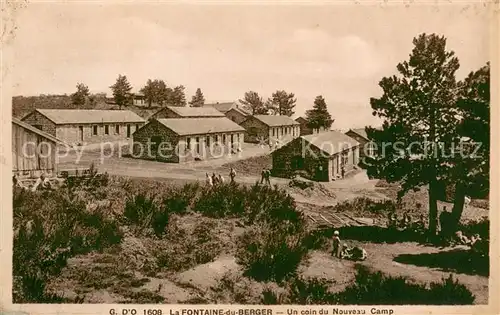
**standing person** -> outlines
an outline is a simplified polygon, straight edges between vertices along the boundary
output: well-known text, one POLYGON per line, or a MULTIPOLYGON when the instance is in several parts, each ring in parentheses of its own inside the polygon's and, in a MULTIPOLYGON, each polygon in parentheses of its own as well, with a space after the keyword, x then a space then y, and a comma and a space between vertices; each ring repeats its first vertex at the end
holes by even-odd
POLYGON ((212 177, 207 173, 206 174, 206 184, 207 186, 212 187, 213 185, 212 177))
POLYGON ((345 167, 346 166, 342 165, 341 170, 341 175, 343 179, 345 176, 345 167))
POLYGON ((266 172, 265 181, 266 179, 266 184, 270 186, 271 186, 270 178, 271 176, 271 171, 267 169, 266 172))
POLYGON ((236 173, 234 169, 234 168, 231 167, 229 175, 230 177, 231 183, 234 183, 235 181, 236 173))
POLYGON ((266 169, 263 169, 261 173, 261 179, 260 184, 263 184, 265 180, 266 176, 267 172, 266 174, 266 169))
POLYGON ((339 231, 335 230, 332 242, 333 244, 333 256, 337 258, 341 258, 341 249, 342 251, 341 241, 339 235, 339 231))
POLYGON ((220 184, 224 184, 225 180, 223 176, 220 174, 219 175, 218 180, 220 184))
POLYGON ((212 181, 214 186, 216 186, 218 183, 218 178, 214 172, 212 175, 212 181))

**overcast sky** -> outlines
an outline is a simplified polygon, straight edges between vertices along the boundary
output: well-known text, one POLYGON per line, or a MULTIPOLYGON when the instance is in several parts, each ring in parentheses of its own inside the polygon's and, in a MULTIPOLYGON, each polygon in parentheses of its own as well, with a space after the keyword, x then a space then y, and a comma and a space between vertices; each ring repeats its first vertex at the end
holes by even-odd
POLYGON ((201 88, 207 101, 228 101, 240 99, 247 90, 255 90, 266 98, 275 90, 280 89, 295 93, 297 97, 296 113, 300 115, 311 106, 316 95, 324 95, 337 128, 358 127, 377 122, 371 115, 369 98, 380 94, 378 83, 383 76, 395 74, 395 64, 407 58, 412 48, 412 38, 423 32, 442 34, 448 38, 448 48, 455 51, 461 62, 459 77, 483 65, 488 59, 488 14, 486 8, 480 5, 467 7, 457 5, 419 6, 335 5, 325 6, 248 6, 145 4, 106 5, 82 2, 70 4, 31 4, 19 14, 17 20, 13 95, 61 94, 74 92, 76 83, 83 82, 94 92, 110 92, 109 87, 120 73, 126 75, 136 91, 142 87, 148 78, 164 79, 169 86, 184 84, 188 100, 197 88, 201 88))

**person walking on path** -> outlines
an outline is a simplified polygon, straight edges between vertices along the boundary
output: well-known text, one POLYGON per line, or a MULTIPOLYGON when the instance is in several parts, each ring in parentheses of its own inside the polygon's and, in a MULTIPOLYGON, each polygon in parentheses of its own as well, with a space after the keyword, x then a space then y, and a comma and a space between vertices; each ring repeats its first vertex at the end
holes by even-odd
POLYGON ((236 173, 234 169, 234 168, 231 167, 229 175, 231 182, 232 183, 236 182, 235 181, 236 173))
POLYGON ((339 235, 339 231, 335 230, 334 232, 333 241, 333 253, 332 251, 333 256, 337 258, 341 258, 341 248, 342 250, 341 241, 339 235))

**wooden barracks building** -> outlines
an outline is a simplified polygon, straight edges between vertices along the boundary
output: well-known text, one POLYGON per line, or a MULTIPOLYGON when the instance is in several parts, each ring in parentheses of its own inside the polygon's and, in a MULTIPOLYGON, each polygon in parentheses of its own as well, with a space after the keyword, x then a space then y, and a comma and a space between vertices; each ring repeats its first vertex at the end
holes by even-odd
POLYGON ((274 176, 283 177, 288 177, 292 175, 297 171, 301 171, 306 173, 308 178, 318 181, 330 181, 342 177, 342 168, 345 174, 349 173, 359 162, 359 143, 352 138, 340 132, 334 131, 328 131, 309 135, 305 135, 293 140, 284 146, 276 150, 272 154, 272 172, 274 176))
POLYGON ((235 102, 226 102, 222 103, 216 103, 206 104, 202 107, 207 108, 213 108, 215 109, 224 115, 229 119, 233 121, 238 124, 240 124, 248 118, 251 114, 239 104, 235 102))
POLYGON ((178 163, 195 160, 202 160, 221 157, 228 154, 236 153, 241 150, 241 145, 244 139, 244 129, 234 122, 225 117, 200 117, 196 118, 153 118, 143 127, 133 134, 133 157, 137 158, 150 159, 167 162, 178 163))
POLYGON ((245 128, 246 132, 245 139, 246 142, 257 143, 261 140, 265 141, 270 144, 274 144, 277 140, 281 143, 287 142, 300 136, 300 125, 298 122, 287 116, 267 115, 256 115, 254 116, 250 116, 244 121, 240 125, 245 128))
POLYGON ((57 147, 59 144, 63 144, 60 140, 51 135, 13 117, 12 120, 12 168, 13 174, 22 177, 37 177, 43 172, 49 176, 57 174, 57 165, 56 161, 57 147))
POLYGON ((144 125, 145 120, 133 112, 128 110, 91 110, 69 109, 36 109, 21 120, 31 125, 69 144, 73 144, 96 143, 110 141, 118 141, 130 138, 134 132, 144 125))

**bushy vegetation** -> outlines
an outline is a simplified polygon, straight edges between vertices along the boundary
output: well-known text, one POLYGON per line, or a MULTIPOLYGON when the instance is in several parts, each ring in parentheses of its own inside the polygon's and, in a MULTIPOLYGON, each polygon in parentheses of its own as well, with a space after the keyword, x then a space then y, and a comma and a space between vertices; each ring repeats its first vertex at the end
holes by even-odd
POLYGON ((358 266, 355 282, 337 295, 339 304, 350 304, 373 305, 379 304, 388 305, 406 305, 410 304, 417 305, 461 305, 472 304, 475 298, 467 288, 453 279, 451 275, 446 279, 442 279, 441 282, 433 282, 428 286, 423 284, 411 283, 406 277, 394 277, 386 276, 380 272, 372 272, 363 266, 358 266))
POLYGON ((295 231, 291 233, 285 227, 273 226, 266 224, 249 231, 244 234, 239 238, 238 243, 237 262, 245 267, 247 275, 259 281, 273 280, 279 282, 294 275, 298 267, 308 250, 303 244, 302 240, 304 235, 303 231, 295 231))
POLYGON ((158 243, 154 253, 157 260, 158 270, 167 271, 181 271, 186 270, 195 266, 213 261, 221 252, 224 246, 213 232, 216 223, 212 221, 201 220, 190 230, 180 227, 177 221, 178 217, 173 216, 167 227, 164 242, 158 243))
POLYGON ((265 290, 262 294, 262 304, 325 304, 348 305, 465 305, 472 304, 475 298, 467 288, 450 277, 437 282, 433 282, 428 285, 415 283, 404 277, 391 277, 379 272, 372 272, 366 267, 358 265, 355 282, 347 287, 343 291, 336 293, 331 292, 330 287, 335 284, 325 279, 308 278, 308 279, 297 277, 290 280, 286 285, 286 292, 281 294, 271 290, 265 290))
MULTIPOLYGON (((137 261, 138 270, 149 276, 162 272, 178 272, 213 261, 230 247, 232 254, 236 247, 236 260, 243 268, 247 286, 237 286, 235 281, 220 281, 220 294, 228 294, 226 301, 258 302, 258 293, 250 299, 245 294, 250 288, 249 283, 278 282, 281 291, 264 290, 261 302, 267 304, 335 304, 406 303, 417 304, 426 299, 435 304, 447 303, 458 304, 472 303, 473 299, 468 289, 450 279, 427 287, 410 283, 407 279, 386 277, 381 274, 360 270, 354 284, 341 293, 330 293, 332 283, 323 279, 304 279, 296 271, 310 249, 328 249, 333 229, 306 231, 306 223, 302 214, 296 208, 294 200, 286 192, 275 187, 256 185, 250 187, 230 184, 209 188, 194 183, 175 188, 163 182, 135 183, 92 173, 87 179, 68 180, 59 190, 44 192, 14 191, 14 302, 64 302, 62 298, 49 292, 46 286, 50 278, 58 275, 67 263, 68 258, 91 251, 99 251, 123 241, 112 256, 124 254, 124 244, 127 243, 127 255, 135 255, 135 244, 141 243, 140 255, 145 256, 137 261), (224 241, 228 235, 218 233, 221 229, 230 231, 235 227, 246 227, 245 232, 228 246, 224 241), (224 224, 233 226, 228 230, 224 224), (119 229, 119 224, 128 226, 119 229), (442 296, 436 299, 437 292, 442 296)), ((135 290, 133 294, 119 289, 119 283, 129 287, 139 287, 146 281, 127 275, 127 267, 123 266, 104 281, 107 271, 90 270, 81 275, 86 287, 97 289, 105 288, 126 298, 123 302, 160 302, 164 299, 156 293, 135 290)), ((335 207, 337 211, 357 209, 377 215, 395 206, 389 202, 374 202, 367 199, 358 199, 350 203, 342 203, 335 207)), ((463 227, 464 231, 488 237, 488 222, 479 222, 463 227)), ((340 231, 344 238, 351 234, 347 228, 340 231)))
POLYGON ((60 299, 45 290, 46 282, 49 277, 57 275, 66 264, 68 257, 94 250, 100 250, 112 244, 119 243, 122 235, 116 222, 106 209, 98 208, 89 208, 85 202, 78 198, 76 194, 69 194, 67 190, 61 190, 38 193, 16 189, 13 194, 14 224, 13 273, 14 281, 13 298, 16 303, 23 302, 58 302, 60 299))
POLYGON ((135 226, 137 231, 147 232, 152 228, 157 237, 163 235, 166 227, 172 214, 185 214, 201 187, 197 184, 185 184, 182 188, 176 189, 170 187, 161 192, 141 191, 130 195, 127 199, 124 211, 124 216, 126 223, 135 226))

